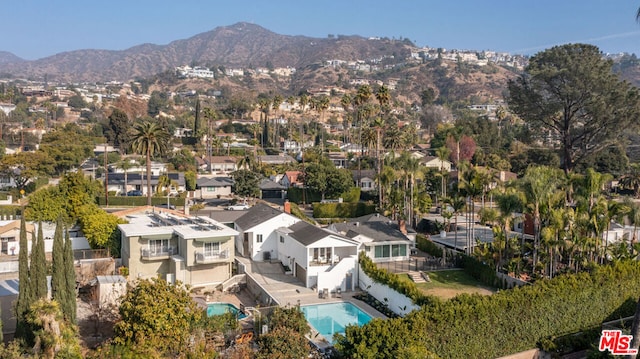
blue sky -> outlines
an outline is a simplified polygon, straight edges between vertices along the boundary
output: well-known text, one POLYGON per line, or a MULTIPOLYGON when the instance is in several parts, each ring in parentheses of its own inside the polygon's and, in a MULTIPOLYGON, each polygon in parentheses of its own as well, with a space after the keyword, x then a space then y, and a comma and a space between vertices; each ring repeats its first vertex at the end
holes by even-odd
POLYGON ((579 42, 594 44, 604 52, 628 52, 640 55, 640 24, 634 20, 640 2, 617 0, 488 0, 399 0, 393 1, 327 0, 323 1, 255 0, 186 0, 176 1, 154 0, 121 0, 97 1, 5 0, 0 3, 0 9, 3 15, 0 21, 0 50, 31 60, 53 55, 60 52, 82 49, 122 50, 143 43, 166 44, 172 41, 187 38, 206 31, 244 21, 254 23, 279 34, 321 37, 333 34, 408 38, 420 46, 478 50, 492 50, 523 54, 532 54, 554 45, 579 42))

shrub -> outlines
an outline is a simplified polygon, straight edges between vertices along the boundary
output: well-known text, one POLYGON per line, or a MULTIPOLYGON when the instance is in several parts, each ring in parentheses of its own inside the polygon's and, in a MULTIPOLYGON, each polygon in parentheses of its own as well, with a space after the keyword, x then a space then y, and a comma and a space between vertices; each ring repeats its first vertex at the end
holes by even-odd
POLYGON ((418 249, 431 255, 439 258, 443 256, 443 249, 439 246, 430 240, 425 236, 419 233, 416 238, 416 245, 418 249))

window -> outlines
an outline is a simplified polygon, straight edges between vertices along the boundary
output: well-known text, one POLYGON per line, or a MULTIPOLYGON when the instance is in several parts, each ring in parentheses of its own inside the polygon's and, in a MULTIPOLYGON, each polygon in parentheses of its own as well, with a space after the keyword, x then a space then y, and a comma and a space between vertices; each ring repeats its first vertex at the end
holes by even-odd
POLYGON ((406 256, 406 245, 392 245, 392 256, 396 257, 399 256, 406 256))
POLYGON ((280 239, 280 243, 284 243, 284 238, 285 237, 281 236, 278 238, 280 239))
POLYGON ((153 240, 149 240, 149 251, 151 255, 156 254, 168 253, 169 251, 169 240, 167 239, 155 239, 153 240))
POLYGON ((388 245, 383 245, 381 246, 376 246, 375 249, 374 257, 377 258, 383 258, 390 257, 390 246, 388 245))
POLYGON ((263 239, 263 235, 262 234, 258 234, 257 236, 256 234, 256 242, 258 243, 262 243, 263 239))
POLYGON ((204 255, 207 256, 211 256, 218 255, 220 251, 220 243, 218 242, 212 242, 210 243, 204 243, 204 255))

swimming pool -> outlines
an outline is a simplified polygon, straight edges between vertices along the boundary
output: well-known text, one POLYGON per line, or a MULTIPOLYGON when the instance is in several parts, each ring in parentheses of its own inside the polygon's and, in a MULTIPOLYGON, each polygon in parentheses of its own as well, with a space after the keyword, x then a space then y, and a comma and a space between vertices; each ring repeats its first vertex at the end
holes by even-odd
POLYGON ((207 316, 222 315, 226 313, 226 312, 230 312, 237 316, 239 320, 240 319, 246 318, 246 314, 242 312, 234 305, 230 303, 209 303, 207 306, 207 316))
POLYGON ((344 334, 346 326, 350 324, 361 326, 367 323, 373 318, 369 315, 353 304, 348 302, 335 303, 312 305, 302 306, 301 308, 307 320, 315 330, 321 334, 324 338, 333 344, 333 335, 336 333, 344 334))

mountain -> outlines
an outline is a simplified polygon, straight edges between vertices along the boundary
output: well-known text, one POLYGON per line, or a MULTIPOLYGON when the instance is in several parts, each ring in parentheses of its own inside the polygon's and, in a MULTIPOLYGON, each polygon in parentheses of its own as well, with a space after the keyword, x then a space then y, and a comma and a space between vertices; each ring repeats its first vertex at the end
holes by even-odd
POLYGON ((74 82, 83 81, 128 80, 138 77, 146 77, 187 64, 195 64, 230 67, 267 66, 282 67, 300 67, 328 59, 337 58, 351 60, 378 57, 391 54, 407 56, 411 48, 403 42, 382 39, 372 40, 357 36, 341 36, 321 39, 302 36, 291 36, 276 34, 257 25, 248 23, 238 23, 230 26, 219 27, 211 31, 199 34, 187 39, 174 41, 166 45, 143 44, 121 51, 99 50, 80 50, 61 53, 48 57, 32 61, 3 61, 4 57, 11 58, 0 53, 0 73, 8 73, 15 77, 42 78, 46 75, 50 80, 74 82))
POLYGON ((0 64, 13 63, 21 62, 25 61, 25 60, 9 52, 4 51, 0 51, 0 64))

